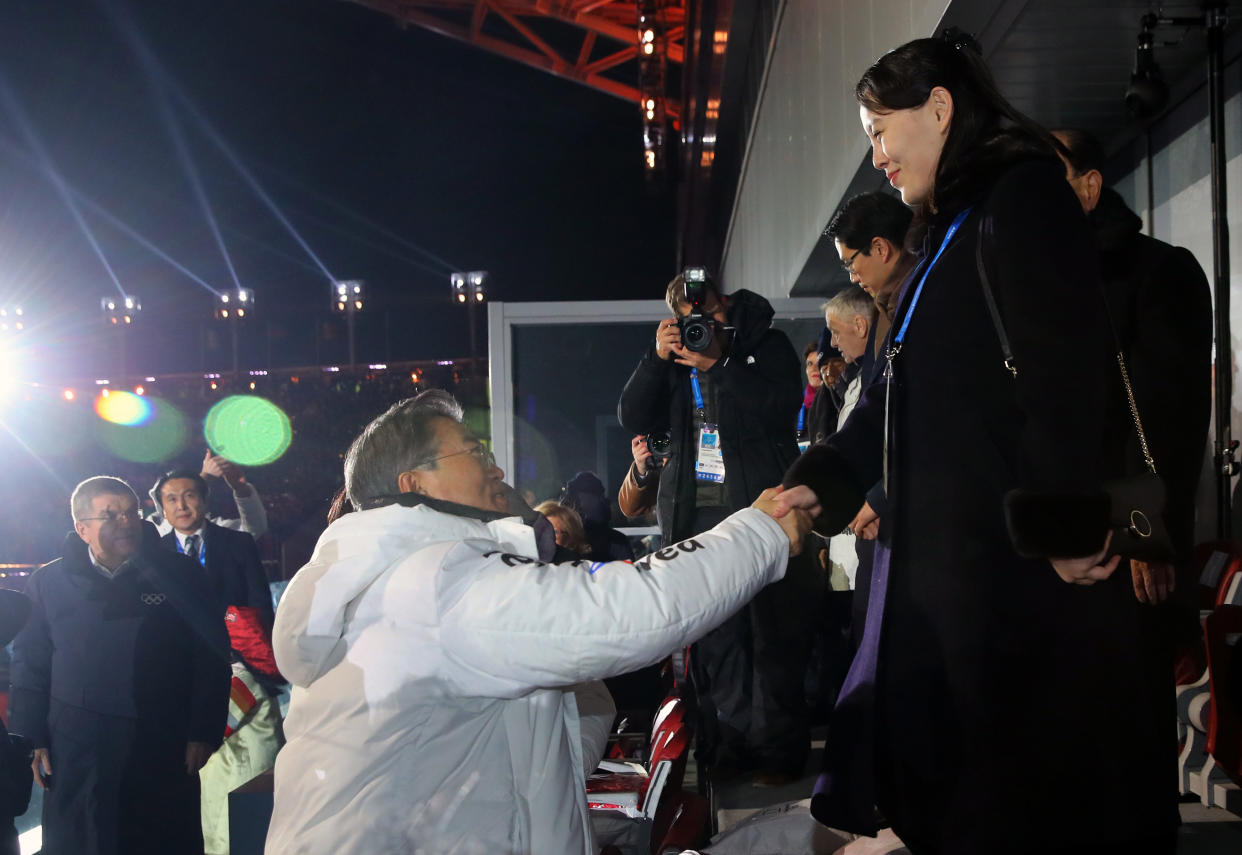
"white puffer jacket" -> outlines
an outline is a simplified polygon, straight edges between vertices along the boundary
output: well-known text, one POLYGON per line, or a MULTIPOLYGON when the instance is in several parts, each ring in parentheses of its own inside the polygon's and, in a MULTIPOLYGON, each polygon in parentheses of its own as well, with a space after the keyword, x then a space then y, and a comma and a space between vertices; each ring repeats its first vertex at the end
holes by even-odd
POLYGON ((515 518, 486 523, 429 509, 396 505, 345 515, 323 532, 311 560, 291 581, 277 611, 273 641, 280 670, 294 686, 286 730, 288 742, 276 761, 275 806, 267 841, 267 855, 385 855, 389 853, 587 855, 592 851, 585 794, 583 749, 573 685, 646 667, 715 627, 785 571, 789 543, 777 523, 759 510, 743 509, 714 529, 639 562, 546 564, 538 562, 533 530, 515 518))

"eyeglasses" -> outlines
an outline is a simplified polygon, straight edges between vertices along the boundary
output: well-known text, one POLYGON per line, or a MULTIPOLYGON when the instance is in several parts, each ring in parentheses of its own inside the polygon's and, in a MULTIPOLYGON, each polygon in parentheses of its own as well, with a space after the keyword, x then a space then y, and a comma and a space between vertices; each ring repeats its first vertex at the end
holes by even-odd
POLYGON ((859 249, 854 252, 849 258, 842 261, 842 267, 847 273, 852 274, 853 272, 853 265, 856 258, 863 250, 859 249))
POLYGON ((419 468, 423 467, 444 459, 464 454, 472 454, 486 469, 496 465, 495 457, 491 451, 481 444, 470 448, 433 458, 419 464, 419 468))
POLYGON ((78 518, 78 522, 91 521, 105 521, 109 523, 116 523, 122 520, 133 521, 141 520, 141 515, 139 510, 135 508, 118 512, 110 510, 99 516, 78 518))

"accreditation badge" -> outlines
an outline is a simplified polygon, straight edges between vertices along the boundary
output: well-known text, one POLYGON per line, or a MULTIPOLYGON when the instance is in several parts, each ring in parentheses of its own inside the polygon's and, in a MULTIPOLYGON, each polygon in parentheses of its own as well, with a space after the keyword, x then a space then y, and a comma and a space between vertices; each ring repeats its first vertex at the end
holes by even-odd
POLYGON ((720 439, 718 430, 714 424, 704 424, 700 430, 695 471, 697 481, 723 483, 725 476, 725 468, 720 446, 720 439))

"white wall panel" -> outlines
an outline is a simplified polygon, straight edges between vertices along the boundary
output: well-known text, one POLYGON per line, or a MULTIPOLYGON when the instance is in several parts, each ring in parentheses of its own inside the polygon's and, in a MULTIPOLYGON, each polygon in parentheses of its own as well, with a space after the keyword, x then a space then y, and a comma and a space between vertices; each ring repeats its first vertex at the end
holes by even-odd
POLYGON ((851 90, 859 77, 882 53, 911 39, 931 34, 946 10, 947 0, 787 0, 770 54, 766 80, 754 118, 724 254, 721 278, 726 289, 749 288, 770 298, 787 296, 867 150, 851 90))

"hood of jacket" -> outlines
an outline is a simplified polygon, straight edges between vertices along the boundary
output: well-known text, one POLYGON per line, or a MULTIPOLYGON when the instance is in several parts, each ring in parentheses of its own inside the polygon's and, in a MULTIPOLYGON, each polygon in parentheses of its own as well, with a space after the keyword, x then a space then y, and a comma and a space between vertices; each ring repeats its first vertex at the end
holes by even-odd
POLYGON ((728 323, 734 327, 733 341, 729 349, 730 353, 753 353, 757 348, 761 339, 771 327, 774 314, 774 309, 768 300, 762 296, 746 289, 741 289, 727 295, 727 313, 728 323))
MULTIPOLYGON (((304 686, 316 680, 334 661, 349 625, 352 604, 381 576, 416 553, 437 543, 480 540, 498 544, 503 551, 538 559, 535 532, 519 518, 480 511, 404 493, 387 504, 344 515, 331 524, 320 537, 309 563, 295 574, 278 605, 272 641, 280 671, 293 685, 304 686)), ((435 573, 435 566, 411 567, 411 572, 435 573)))
POLYGON ((1125 247, 1129 240, 1142 231, 1142 219, 1128 207, 1120 195, 1112 188, 1103 188, 1096 206, 1087 217, 1095 231, 1100 249, 1105 253, 1117 251, 1125 247))

